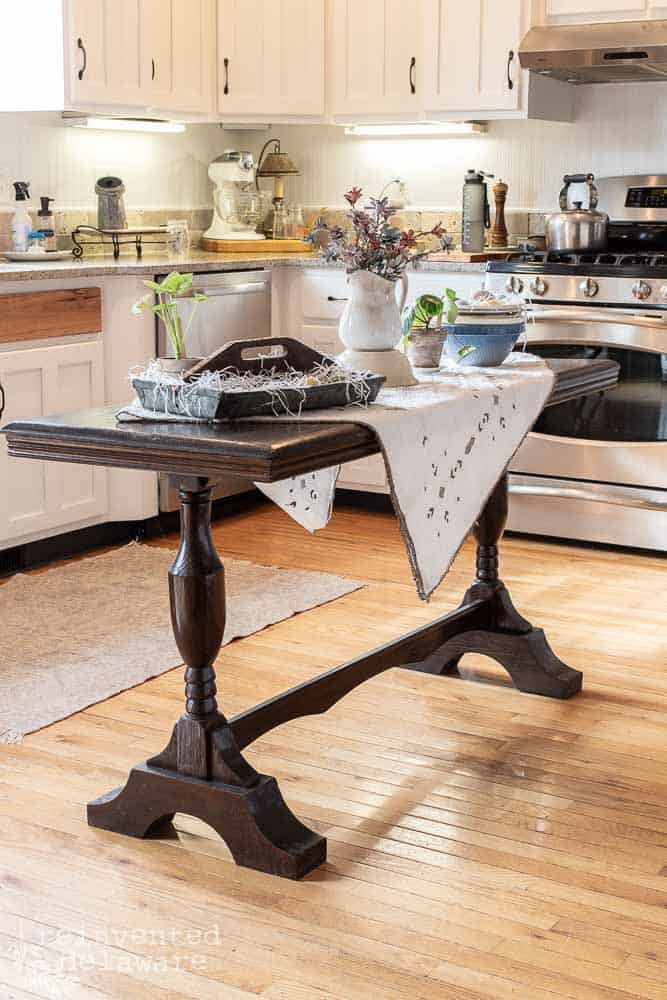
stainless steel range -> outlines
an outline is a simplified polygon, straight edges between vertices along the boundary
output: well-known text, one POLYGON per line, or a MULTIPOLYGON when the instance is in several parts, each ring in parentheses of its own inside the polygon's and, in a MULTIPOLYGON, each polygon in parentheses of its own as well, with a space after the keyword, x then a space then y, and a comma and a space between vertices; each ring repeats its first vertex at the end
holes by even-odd
POLYGON ((510 291, 531 297, 535 321, 528 326, 529 350, 545 356, 615 359, 622 367, 618 386, 607 393, 551 408, 542 416, 512 461, 510 528, 527 533, 595 541, 667 551, 667 175, 612 177, 599 180, 600 207, 610 215, 608 246, 603 252, 578 254, 527 252, 487 266, 486 287, 495 291, 510 291))

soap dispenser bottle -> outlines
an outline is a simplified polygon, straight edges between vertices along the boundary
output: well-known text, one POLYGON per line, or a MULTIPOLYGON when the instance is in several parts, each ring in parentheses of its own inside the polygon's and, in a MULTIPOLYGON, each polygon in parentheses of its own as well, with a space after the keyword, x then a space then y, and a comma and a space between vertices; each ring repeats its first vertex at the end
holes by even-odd
POLYGON ((55 199, 41 195, 40 200, 41 206, 37 214, 38 218, 37 229, 43 233, 44 237, 44 243, 46 251, 55 251, 57 248, 57 243, 55 231, 55 220, 50 205, 55 199))
POLYGON ((21 181, 14 182, 16 206, 11 225, 13 251, 19 253, 26 252, 28 248, 29 236, 33 229, 31 218, 26 204, 29 198, 29 183, 21 181))

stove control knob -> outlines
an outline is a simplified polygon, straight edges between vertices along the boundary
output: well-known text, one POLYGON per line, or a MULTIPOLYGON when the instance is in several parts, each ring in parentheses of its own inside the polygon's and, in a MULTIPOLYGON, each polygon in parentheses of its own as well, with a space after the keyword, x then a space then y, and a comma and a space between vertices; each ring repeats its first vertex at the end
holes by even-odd
POLYGON ((524 283, 522 279, 515 275, 513 275, 507 278, 505 287, 508 292, 516 294, 522 294, 524 287, 524 283))
POLYGON ((548 284, 542 277, 538 276, 530 282, 530 290, 534 295, 541 296, 545 295, 548 290, 548 284))
POLYGON ((634 298, 642 301, 648 299, 651 295, 652 290, 650 284, 642 279, 633 284, 632 289, 632 293, 634 298))
POLYGON ((662 285, 660 289, 660 298, 663 300, 667 300, 667 285, 662 285))
POLYGON ((579 289, 583 296, 590 298, 595 297, 599 290, 599 283, 592 278, 589 277, 579 284, 579 289))

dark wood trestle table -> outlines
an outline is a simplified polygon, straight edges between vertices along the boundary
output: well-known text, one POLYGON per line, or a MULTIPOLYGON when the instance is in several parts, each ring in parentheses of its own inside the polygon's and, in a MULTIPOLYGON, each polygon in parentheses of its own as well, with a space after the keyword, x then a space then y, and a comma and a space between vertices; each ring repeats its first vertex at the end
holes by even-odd
MULTIPOLYGON (((519 615, 499 575, 498 545, 506 523, 508 503, 507 476, 503 474, 473 528, 477 545, 476 574, 458 609, 394 641, 335 668, 228 719, 217 707, 214 663, 221 647, 225 622, 224 569, 213 544, 210 527, 211 488, 217 477, 233 475, 261 482, 271 482, 375 454, 380 450, 372 430, 355 423, 248 422, 215 424, 117 423, 113 407, 14 422, 4 428, 10 456, 167 472, 178 479, 181 510, 181 544, 169 574, 171 616, 176 641, 185 664, 185 708, 164 751, 132 769, 125 785, 88 804, 88 824, 134 837, 165 835, 178 811, 202 818, 220 834, 238 864, 285 877, 300 878, 326 859, 326 839, 302 824, 289 809, 274 778, 257 772, 242 752, 261 735, 292 719, 323 712, 363 682, 394 666, 439 674, 454 673, 463 654, 474 651, 493 657, 507 670, 519 691, 567 699, 581 690, 582 674, 557 659, 542 632, 519 615)), ((619 365, 611 361, 549 360, 557 378, 546 406, 603 391, 617 382, 619 365)))

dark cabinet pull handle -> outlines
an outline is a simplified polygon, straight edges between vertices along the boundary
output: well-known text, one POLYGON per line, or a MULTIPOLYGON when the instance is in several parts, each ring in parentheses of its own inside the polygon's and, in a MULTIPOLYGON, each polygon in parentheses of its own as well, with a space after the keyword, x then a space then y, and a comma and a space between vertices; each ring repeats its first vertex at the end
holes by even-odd
POLYGON ((153 58, 151 59, 152 71, 151 80, 153 81, 155 80, 156 68, 155 59, 153 58))
POLYGON ((327 300, 330 302, 344 302, 348 301, 348 297, 338 297, 330 295, 328 295, 327 300))
POLYGON ((229 59, 225 57, 223 61, 225 76, 223 92, 225 95, 229 95, 229 59))
POLYGON ((2 383, 0 383, 0 419, 3 414, 5 409, 6 399, 4 387, 3 388, 2 383))
POLYGON ((514 83, 512 79, 510 74, 510 70, 511 64, 514 58, 514 51, 510 49, 508 53, 507 68, 507 86, 510 91, 514 88, 514 83))
POLYGON ((83 63, 82 67, 78 70, 78 79, 82 80, 86 71, 87 67, 87 54, 86 49, 80 36, 77 40, 77 48, 82 52, 83 58, 83 63))
POLYGON ((416 92, 415 74, 416 62, 416 57, 412 56, 410 63, 409 74, 409 78, 410 90, 411 94, 415 94, 416 92))

